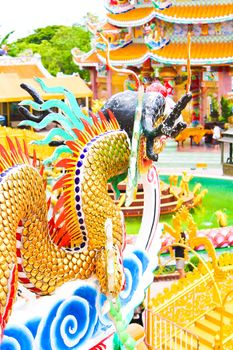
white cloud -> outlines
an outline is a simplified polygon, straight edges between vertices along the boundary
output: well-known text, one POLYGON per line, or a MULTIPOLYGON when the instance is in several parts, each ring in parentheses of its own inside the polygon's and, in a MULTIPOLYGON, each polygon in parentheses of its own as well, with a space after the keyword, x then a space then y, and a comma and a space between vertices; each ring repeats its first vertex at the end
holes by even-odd
POLYGON ((103 18, 106 12, 104 6, 104 0, 68 0, 64 1, 54 0, 6 0, 1 1, 0 22, 0 38, 14 29, 15 33, 11 37, 11 41, 14 39, 25 36, 33 32, 33 30, 41 27, 45 27, 49 25, 71 25, 80 21, 80 20, 88 11, 103 18))

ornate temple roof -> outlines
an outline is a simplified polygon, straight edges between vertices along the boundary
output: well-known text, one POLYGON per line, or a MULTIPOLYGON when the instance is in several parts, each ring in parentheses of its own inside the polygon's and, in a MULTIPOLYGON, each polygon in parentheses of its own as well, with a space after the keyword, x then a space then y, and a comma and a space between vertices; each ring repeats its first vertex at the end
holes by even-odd
MULTIPOLYGON (((148 57, 158 62, 168 64, 172 64, 185 65, 187 62, 187 45, 184 43, 171 43, 160 50, 150 51, 148 47, 144 44, 132 44, 120 49, 110 52, 110 59, 112 64, 116 66, 121 65, 135 65, 142 64, 148 57)), ((192 43, 191 50, 191 65, 228 64, 233 63, 233 42, 228 43, 211 43, 192 43)), ((105 53, 100 51, 99 50, 98 55, 102 62, 105 62, 105 53)))
POLYGON ((96 34, 96 33, 100 28, 102 31, 109 32, 118 32, 123 29, 118 27, 117 27, 107 22, 105 23, 100 24, 98 23, 91 23, 91 22, 87 24, 88 29, 89 29, 92 34, 96 34))
MULTIPOLYGON (((28 78, 24 78, 20 77, 17 73, 12 73, 8 74, 2 73, 0 76, 0 103, 5 102, 16 102, 21 101, 27 99, 32 99, 28 92, 27 92, 19 86, 23 83, 28 85, 34 88, 43 100, 58 99, 64 99, 64 93, 48 93, 44 92, 38 82, 32 77, 28 78)), ((76 98, 92 97, 93 93, 87 85, 84 80, 77 76, 63 76, 59 77, 43 77, 42 79, 45 84, 49 87, 53 87, 62 86, 73 93, 76 98)))
MULTIPOLYGON (((118 65, 127 64, 127 65, 142 64, 146 58, 148 58, 150 54, 149 50, 145 44, 132 44, 110 52, 110 59, 112 64, 116 66, 118 65)), ((105 52, 99 50, 98 54, 102 61, 103 62, 105 62, 105 58, 106 56, 105 52)))
MULTIPOLYGON (((207 64, 205 65, 222 64, 226 64, 233 63, 233 42, 221 42, 217 44, 212 42, 210 43, 192 43, 191 48, 191 65, 200 65, 207 64)), ((187 58, 187 43, 170 43, 162 49, 153 52, 153 58, 158 61, 163 63, 174 64, 186 64, 187 58)))
POLYGON ((154 18, 155 16, 155 9, 153 8, 138 8, 132 10, 125 13, 117 14, 112 14, 110 13, 106 15, 108 20, 111 24, 116 25, 120 27, 135 26, 142 25, 148 22, 154 18))
POLYGON ((0 56, 0 73, 9 74, 17 73, 20 78, 30 78, 34 76, 42 78, 45 77, 51 77, 51 75, 43 65, 41 61, 41 57, 37 54, 35 55, 34 55, 22 57, 0 56))
POLYGON ((84 54, 79 52, 79 50, 75 48, 71 50, 73 58, 74 63, 78 65, 80 67, 98 67, 98 66, 101 62, 101 61, 98 56, 96 51, 94 50, 89 51, 89 52, 84 54))
POLYGON ((153 8, 137 8, 125 13, 115 14, 108 13, 107 16, 109 23, 120 27, 135 26, 142 25, 153 19, 155 17, 167 22, 178 23, 212 23, 228 21, 233 20, 233 3, 229 4, 206 5, 200 6, 193 3, 193 5, 187 6, 172 6, 167 9, 161 10, 153 8))
POLYGON ((215 5, 217 4, 209 5, 198 6, 193 3, 193 6, 173 6, 168 9, 164 9, 163 11, 159 10, 156 11, 156 17, 163 20, 168 22, 179 23, 210 23, 228 21, 233 19, 233 4, 223 4, 215 5))
MULTIPOLYGON (((185 65, 187 58, 187 37, 184 32, 188 28, 187 24, 196 24, 195 29, 200 24, 205 24, 209 23, 209 33, 201 35, 197 34, 193 35, 191 50, 191 65, 208 65, 233 64, 233 43, 232 38, 233 32, 230 34, 233 21, 233 1, 227 0, 212 0, 180 1, 175 3, 175 5, 161 10, 150 5, 137 7, 126 12, 122 13, 107 13, 107 22, 103 28, 106 32, 109 30, 114 30, 122 28, 139 27, 149 22, 154 18, 158 18, 162 22, 169 22, 184 28, 182 35, 177 34, 171 35, 169 44, 163 47, 152 46, 144 39, 147 44, 138 42, 134 43, 128 43, 124 42, 124 46, 110 51, 110 57, 112 64, 116 66, 129 65, 141 65, 146 59, 150 58, 158 62, 165 64, 172 64, 185 65), (214 35, 216 28, 214 23, 226 22, 224 29, 223 34, 214 35), (224 35, 227 29, 229 35, 224 35)), ((105 63, 105 52, 96 46, 96 51, 92 51, 82 56, 73 53, 73 58, 75 63, 80 66, 98 66, 99 63, 105 63)), ((204 25, 199 31, 204 30, 204 25)))

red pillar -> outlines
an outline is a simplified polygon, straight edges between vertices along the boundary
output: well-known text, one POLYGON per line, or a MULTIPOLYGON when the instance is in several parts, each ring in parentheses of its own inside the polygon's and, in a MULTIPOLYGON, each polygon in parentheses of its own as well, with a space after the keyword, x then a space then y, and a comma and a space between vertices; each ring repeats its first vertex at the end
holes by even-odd
POLYGON ((220 67, 219 69, 218 76, 219 82, 218 96, 218 100, 220 101, 222 96, 226 95, 228 93, 232 90, 232 82, 230 72, 230 67, 228 66, 224 66, 226 67, 220 67))
POLYGON ((107 70, 107 94, 108 98, 112 96, 112 72, 109 68, 109 70, 107 70))
POLYGON ((200 96, 201 90, 201 70, 199 69, 193 69, 192 72, 192 77, 190 90, 191 90, 193 96, 192 99, 192 122, 199 121, 202 125, 203 123, 203 116, 200 115, 201 99, 201 94, 200 96))
POLYGON ((201 90, 200 107, 200 121, 203 126, 206 121, 207 115, 208 114, 207 99, 208 95, 207 94, 207 89, 206 85, 204 81, 202 81, 201 84, 201 90))
POLYGON ((93 99, 97 99, 98 98, 97 85, 97 72, 95 67, 91 67, 90 70, 90 75, 91 87, 93 94, 93 99))

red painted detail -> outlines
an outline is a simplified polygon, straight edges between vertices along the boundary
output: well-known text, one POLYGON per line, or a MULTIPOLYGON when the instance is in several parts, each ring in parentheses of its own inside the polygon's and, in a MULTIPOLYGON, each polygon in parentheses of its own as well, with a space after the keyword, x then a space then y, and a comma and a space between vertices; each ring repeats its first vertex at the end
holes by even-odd
POLYGON ((17 286, 16 285, 16 266, 15 264, 11 272, 10 287, 9 285, 10 290, 10 294, 8 296, 7 304, 3 314, 2 317, 3 323, 3 327, 5 327, 5 325, 11 312, 15 297, 16 293, 17 286))
POLYGON ((71 130, 73 130, 73 131, 76 135, 79 141, 80 141, 86 144, 86 140, 87 141, 83 133, 79 130, 75 128, 71 130))
POLYGON ((99 111, 98 114, 100 118, 102 124, 104 127, 107 123, 107 121, 105 115, 104 116, 103 112, 99 111))
POLYGON ((23 268, 21 264, 19 264, 17 265, 18 271, 19 272, 24 272, 23 268))
POLYGON ((119 128, 119 125, 117 120, 114 115, 112 111, 108 109, 108 114, 111 121, 114 126, 114 127, 119 128))
POLYGON ((65 214, 64 209, 60 214, 57 220, 56 220, 54 228, 56 228, 60 227, 62 223, 64 223, 65 218, 65 214))
POLYGON ((6 139, 8 143, 10 149, 10 153, 14 155, 16 158, 17 160, 18 156, 18 155, 15 147, 13 143, 9 137, 7 136, 6 135, 6 139))
POLYGON ((65 198, 64 194, 62 194, 55 205, 54 208, 53 212, 54 214, 58 212, 63 206, 65 202, 65 198))
POLYGON ((24 149, 24 153, 27 159, 29 164, 30 164, 30 159, 27 145, 24 139, 23 141, 24 149))
POLYGON ((73 166, 75 164, 73 160, 72 159, 64 158, 66 159, 61 159, 61 160, 57 162, 55 166, 57 167, 61 167, 66 168, 73 166))
POLYGON ((91 111, 90 115, 93 120, 94 124, 97 125, 99 124, 97 116, 93 113, 91 111))
POLYGON ((84 126, 86 131, 93 137, 94 137, 96 136, 94 132, 92 127, 90 125, 85 119, 81 118, 80 119, 84 126))
POLYGON ((28 289, 31 289, 29 290, 37 294, 40 294, 41 292, 41 290, 35 287, 33 287, 28 289))
POLYGON ((76 143, 77 142, 71 141, 66 141, 66 144, 72 151, 77 152, 79 151, 78 146, 76 143))
POLYGON ((36 167, 37 160, 36 156, 36 152, 34 148, 33 151, 33 164, 32 162, 33 167, 36 167))
POLYGON ((102 340, 97 344, 93 347, 92 347, 88 350, 96 350, 107 349, 106 344, 104 344, 105 341, 112 336, 113 333, 110 334, 105 338, 102 340))
POLYGON ((20 143, 17 137, 15 137, 15 139, 17 146, 17 151, 21 158, 22 159, 24 159, 23 151, 20 143))
POLYGON ((22 237, 21 233, 17 232, 16 233, 16 239, 19 241, 21 241, 21 235, 22 237))
POLYGON ((65 183, 69 181, 70 179, 70 174, 67 174, 65 175, 57 181, 53 187, 53 191, 62 187, 64 187, 65 183))
POLYGON ((20 282, 23 284, 25 284, 25 285, 30 283, 30 280, 26 277, 19 277, 20 282))
POLYGON ((1 313, 0 315, 0 342, 1 344, 1 340, 3 336, 3 328, 4 330, 3 323, 3 318, 1 313))
POLYGON ((0 153, 1 155, 7 163, 8 164, 10 165, 8 166, 13 165, 12 161, 9 156, 9 155, 4 147, 0 144, 0 153))

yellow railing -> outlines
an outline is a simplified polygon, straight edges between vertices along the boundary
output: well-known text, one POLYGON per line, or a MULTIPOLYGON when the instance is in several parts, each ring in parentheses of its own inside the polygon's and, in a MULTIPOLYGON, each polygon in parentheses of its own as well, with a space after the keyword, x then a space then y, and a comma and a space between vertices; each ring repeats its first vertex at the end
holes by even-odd
MULTIPOLYGON (((228 331, 229 329, 224 330, 226 328, 224 324, 224 312, 226 309, 226 305, 227 301, 231 298, 231 302, 233 298, 233 290, 232 290, 228 292, 223 300, 222 306, 221 309, 221 316, 220 333, 220 337, 219 346, 220 344, 219 350, 226 349, 233 349, 233 331, 231 335, 225 338, 225 332, 227 336, 229 332, 228 331), (230 346, 232 347, 229 347, 230 346)), ((227 328, 229 328, 229 326, 232 330, 233 324, 233 319, 231 323, 227 328)))
POLYGON ((149 310, 146 310, 146 319, 148 324, 145 325, 151 329, 149 340, 148 337, 145 342, 149 350, 166 350, 177 349, 175 350, 183 349, 188 347, 189 350, 195 350, 199 349, 199 340, 197 336, 191 332, 186 329, 167 319, 159 315, 154 313, 149 310))
MULTIPOLYGON (((151 349, 169 349, 170 343, 174 343, 176 336, 179 343, 180 341, 179 332, 176 330, 180 327, 182 335, 182 343, 183 343, 191 349, 196 349, 190 346, 190 337, 185 335, 188 328, 210 311, 217 307, 221 313, 221 323, 220 330, 216 337, 213 349, 218 350, 233 350, 232 343, 233 335, 231 330, 233 327, 233 319, 231 325, 225 325, 223 321, 225 305, 228 301, 232 302, 233 291, 232 289, 233 283, 232 270, 232 266, 222 268, 226 271, 228 271, 228 275, 225 280, 219 281, 218 285, 223 295, 220 299, 214 283, 213 282, 214 270, 210 270, 207 274, 196 276, 194 280, 190 280, 191 274, 186 278, 172 284, 170 290, 166 289, 166 293, 160 294, 155 298, 151 300, 149 288, 148 293, 148 302, 146 312, 147 317, 146 328, 146 341, 151 349), (171 323, 178 328, 173 327, 171 332, 171 323), (185 344, 185 339, 187 339, 187 343, 185 344), (177 289, 183 287, 183 289, 177 289)), ((172 349, 179 349, 179 347, 170 347, 172 349)))
MULTIPOLYGON (((158 314, 162 317, 166 318, 173 322, 177 323, 183 327, 187 327, 198 319, 204 314, 213 308, 215 306, 220 304, 216 303, 216 299, 215 287, 213 283, 210 275, 199 276, 200 277, 192 282, 185 278, 183 282, 187 284, 184 289, 176 293, 171 297, 164 300, 164 303, 157 306, 152 306, 151 310, 153 314, 158 314), (208 293, 205 292, 208 290, 208 293)), ((156 303, 160 302, 159 298, 156 303)), ((151 305, 150 301, 147 305, 151 305)), ((181 279, 179 282, 181 283, 181 279)), ((171 292, 172 294, 172 287, 171 292)))

